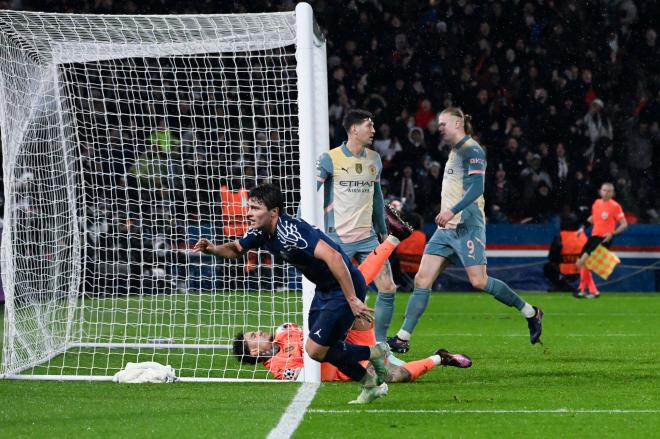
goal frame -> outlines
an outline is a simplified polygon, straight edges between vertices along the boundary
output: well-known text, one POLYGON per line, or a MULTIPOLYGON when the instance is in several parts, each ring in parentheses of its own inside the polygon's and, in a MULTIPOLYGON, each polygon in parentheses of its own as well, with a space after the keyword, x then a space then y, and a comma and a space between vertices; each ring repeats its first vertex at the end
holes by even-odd
MULTIPOLYGON (((308 3, 299 3, 295 8, 296 26, 296 48, 295 52, 298 100, 298 123, 300 179, 300 216, 311 224, 319 225, 323 223, 322 195, 316 188, 315 162, 318 156, 329 148, 326 51, 325 39, 314 19, 312 8, 308 3)), ((10 224, 2 229, 2 273, 6 294, 3 360, 3 370, 7 355, 11 355, 9 341, 16 335, 11 323, 11 315, 14 311, 12 300, 14 296, 14 261, 10 245, 13 229, 10 224)), ((62 348, 39 360, 36 364, 28 364, 23 367, 0 373, 0 379, 82 381, 111 381, 113 376, 99 375, 42 375, 21 373, 73 348, 84 346, 107 345, 102 343, 77 343, 70 339, 72 314, 67 329, 67 341, 62 348)), ((56 56, 56 60, 50 67, 55 78, 55 88, 62 141, 66 138, 65 127, 57 68, 58 63, 73 62, 63 47, 56 56)), ((201 345, 157 343, 151 344, 138 343, 134 344, 125 343, 115 346, 119 348, 142 347, 165 349, 195 348, 200 349, 231 349, 230 345, 201 345)), ((305 342, 308 335, 308 312, 314 295, 315 285, 303 277, 302 301, 305 342)), ((320 364, 312 359, 305 352, 303 380, 307 382, 320 382, 320 364)), ((12 159, 6 156, 4 166, 6 205, 5 218, 9 217, 11 187, 15 184, 15 176, 7 164, 12 159)), ((282 382, 274 379, 258 379, 195 377, 181 377, 179 381, 216 382, 228 381, 271 382, 282 382)), ((79 259, 84 251, 82 238, 75 241, 74 256, 79 259)), ((71 284, 77 289, 83 269, 79 263, 71 284)), ((79 218, 75 218, 73 225, 76 237, 80 237, 79 218)), ((6 112, 5 96, 0 95, 0 112, 6 112)), ((2 136, 4 144, 8 134, 3 126, 2 136)), ((69 307, 69 315, 73 313, 73 307, 69 307)), ((69 190, 69 197, 76 196, 69 190)))

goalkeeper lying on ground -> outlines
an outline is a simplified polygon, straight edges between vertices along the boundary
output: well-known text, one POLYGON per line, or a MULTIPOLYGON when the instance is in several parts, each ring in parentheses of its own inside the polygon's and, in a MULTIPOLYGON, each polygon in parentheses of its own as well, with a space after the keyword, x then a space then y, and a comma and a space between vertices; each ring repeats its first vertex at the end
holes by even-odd
MULTIPOLYGON (((277 328, 274 335, 263 331, 254 331, 238 334, 234 341, 233 348, 234 353, 240 361, 251 364, 262 363, 277 380, 296 380, 303 367, 303 332, 300 327, 292 323, 287 323, 277 328)), ((467 355, 450 353, 444 349, 440 349, 428 358, 405 363, 401 367, 387 362, 386 383, 411 382, 437 366, 450 366, 462 368, 470 367, 472 363, 467 355)), ((352 344, 370 346, 376 344, 373 324, 362 319, 356 319, 353 327, 349 330, 346 342, 352 344)), ((350 381, 350 378, 342 373, 335 367, 329 363, 323 362, 321 366, 321 381, 350 381)), ((368 361, 364 361, 363 367, 372 367, 367 365, 368 361)))
MULTIPOLYGON (((303 330, 292 322, 279 326, 274 334, 262 331, 254 331, 237 334, 233 344, 233 351, 239 361, 251 364, 262 363, 276 379, 295 381, 303 367, 303 330)), ((435 354, 425 359, 410 362, 399 366, 388 362, 385 381, 389 383, 413 381, 438 365, 466 368, 472 365, 471 359, 466 355, 450 353, 444 349, 439 349, 435 354)), ((363 275, 367 284, 371 283, 398 243, 398 239, 394 239, 391 235, 368 255, 358 268, 363 275)), ((373 322, 357 318, 348 332, 345 343, 372 347, 376 343, 373 322)), ((350 381, 349 377, 328 362, 322 362, 321 367, 321 381, 350 381)), ((365 367, 374 368, 366 360, 360 363, 365 367)))

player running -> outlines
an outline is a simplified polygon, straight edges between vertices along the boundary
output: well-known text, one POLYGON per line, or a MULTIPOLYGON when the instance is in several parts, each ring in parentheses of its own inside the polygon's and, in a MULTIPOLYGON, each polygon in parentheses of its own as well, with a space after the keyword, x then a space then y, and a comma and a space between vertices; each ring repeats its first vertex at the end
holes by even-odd
MULTIPOLYGON (((279 188, 270 184, 265 184, 250 190, 248 197, 248 217, 252 226, 243 238, 223 245, 215 245, 203 238, 195 244, 194 251, 226 258, 238 258, 251 249, 262 248, 281 257, 299 270, 306 277, 316 285, 316 291, 308 314, 309 336, 304 349, 312 359, 321 362, 326 361, 337 367, 342 373, 364 386, 357 402, 370 402, 384 394, 378 390, 386 375, 385 358, 390 351, 386 343, 369 346, 359 346, 343 342, 356 317, 373 322, 373 312, 365 305, 366 285, 364 276, 334 242, 318 229, 301 220, 285 214, 283 197, 279 188), (370 360, 377 374, 370 373, 359 361, 370 360)), ((373 262, 376 274, 395 246, 392 241, 393 237, 388 237, 380 251, 373 254, 377 262, 373 262)))
POLYGON ((415 288, 408 302, 403 326, 396 335, 388 340, 393 352, 405 352, 409 351, 409 341, 416 325, 427 307, 433 283, 449 262, 458 259, 462 262, 473 287, 487 292, 500 302, 518 309, 527 320, 531 344, 539 342, 542 330, 542 310, 527 303, 505 283, 487 275, 484 199, 484 176, 486 168, 486 158, 482 148, 470 135, 472 131, 469 115, 464 115, 460 109, 449 107, 439 114, 439 131, 444 141, 453 146, 446 164, 442 185, 441 211, 435 218, 437 229, 425 248, 418 272, 415 277, 415 288))
MULTIPOLYGON (((610 183, 602 183, 599 193, 601 198, 597 199, 592 206, 592 213, 586 221, 593 224, 592 235, 584 246, 580 257, 576 263, 576 265, 580 271, 580 280, 577 297, 595 298, 599 298, 599 293, 593 279, 591 271, 585 267, 585 263, 589 255, 600 245, 609 248, 612 242, 613 236, 620 234, 627 228, 628 224, 625 218, 621 205, 613 199, 614 193, 614 186, 610 183), (584 292, 587 287, 590 293, 584 292)), ((578 235, 584 232, 584 224, 578 231, 578 235)))

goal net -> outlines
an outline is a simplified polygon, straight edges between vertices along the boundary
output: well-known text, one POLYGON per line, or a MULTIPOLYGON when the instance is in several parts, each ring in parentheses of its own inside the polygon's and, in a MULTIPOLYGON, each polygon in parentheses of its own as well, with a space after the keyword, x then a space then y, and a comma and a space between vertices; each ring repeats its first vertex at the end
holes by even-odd
MULTIPOLYGON (((303 324, 313 287, 276 255, 256 251, 239 260, 223 260, 191 252, 192 245, 203 236, 217 243, 231 242, 246 232, 247 192, 256 185, 270 180, 284 191, 287 210, 317 224, 322 215, 313 174, 317 153, 327 148, 327 92, 324 42, 315 30, 310 6, 300 3, 294 12, 266 14, 155 16, 103 16, 0 11, 0 119, 5 187, 5 206, 1 259, 2 279, 6 298, 1 376, 7 378, 108 380, 129 362, 154 361, 172 365, 183 380, 269 380, 263 366, 239 363, 230 349, 236 333, 255 330, 269 331, 287 321, 303 324)), ((318 380, 318 367, 306 362, 306 380, 318 380)))

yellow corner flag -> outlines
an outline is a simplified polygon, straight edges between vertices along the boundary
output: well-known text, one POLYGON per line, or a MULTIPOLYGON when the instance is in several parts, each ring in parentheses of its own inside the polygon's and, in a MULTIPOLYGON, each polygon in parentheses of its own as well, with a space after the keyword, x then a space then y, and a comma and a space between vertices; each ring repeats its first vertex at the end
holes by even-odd
POLYGON ((585 264, 587 268, 597 274, 602 278, 606 280, 611 274, 616 266, 620 263, 620 259, 612 252, 600 244, 588 257, 585 264))

